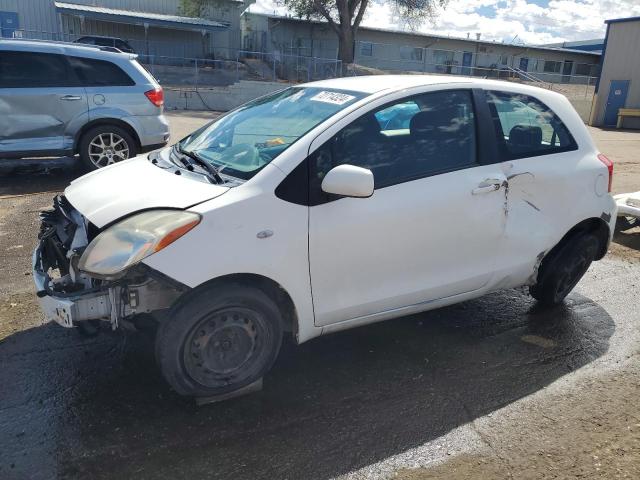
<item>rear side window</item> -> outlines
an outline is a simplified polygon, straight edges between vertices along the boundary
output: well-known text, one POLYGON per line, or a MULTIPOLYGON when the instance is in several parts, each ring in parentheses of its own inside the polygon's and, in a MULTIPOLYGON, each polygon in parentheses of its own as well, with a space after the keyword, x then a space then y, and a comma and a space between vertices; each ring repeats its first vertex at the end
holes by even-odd
POLYGON ((0 51, 0 88, 22 88, 45 87, 57 87, 74 86, 77 82, 69 72, 68 65, 63 55, 20 51, 0 51))
POLYGON ((69 57, 69 61, 76 74, 84 86, 133 86, 135 83, 128 74, 115 64, 107 61, 77 57, 69 57))
POLYGON ((487 97, 494 124, 499 146, 504 160, 508 160, 576 150, 577 144, 567 128, 554 112, 538 100, 526 95, 494 91, 488 91, 487 97))

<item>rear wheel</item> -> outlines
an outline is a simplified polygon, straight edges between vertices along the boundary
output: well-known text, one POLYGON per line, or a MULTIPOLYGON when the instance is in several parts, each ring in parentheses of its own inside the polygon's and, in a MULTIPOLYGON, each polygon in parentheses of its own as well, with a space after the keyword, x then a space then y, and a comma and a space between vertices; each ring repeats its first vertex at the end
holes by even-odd
POLYGON ((80 156, 87 169, 94 170, 134 157, 137 153, 137 146, 135 141, 131 135, 127 131, 120 127, 113 125, 101 125, 91 129, 84 134, 80 140, 79 149, 80 156))
POLYGON ((573 289, 586 272, 597 255, 599 247, 598 239, 593 235, 587 233, 566 242, 564 246, 554 253, 552 257, 544 260, 539 271, 537 284, 529 288, 531 295, 542 304, 550 306, 560 304, 573 289))
POLYGON ((233 392, 258 380, 270 369, 278 354, 282 339, 282 320, 278 307, 266 294, 257 288, 237 285, 228 285, 202 291, 194 295, 189 295, 174 308, 169 319, 162 323, 156 336, 156 358, 165 379, 179 394, 193 396, 214 396, 233 392))

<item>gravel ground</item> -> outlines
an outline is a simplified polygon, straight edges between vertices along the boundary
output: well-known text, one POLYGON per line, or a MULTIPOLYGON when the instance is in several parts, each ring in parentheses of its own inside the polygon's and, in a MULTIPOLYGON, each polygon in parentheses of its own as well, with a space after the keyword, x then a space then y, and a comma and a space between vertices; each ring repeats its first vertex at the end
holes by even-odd
MULTIPOLYGON (((53 195, 79 174, 72 159, 12 162, 0 166, 0 366, 0 479, 112 478, 357 479, 381 478, 418 479, 464 478, 640 478, 640 367, 640 315, 635 307, 640 289, 640 229, 617 236, 606 258, 593 266, 563 307, 541 312, 522 290, 510 290, 447 308, 321 338, 298 347, 287 342, 262 392, 225 403, 200 407, 171 393, 154 367, 151 334, 106 333, 92 340, 44 322, 35 302, 30 271, 30 254, 35 245, 38 211, 49 206, 53 195)), ((640 174, 634 155, 640 148, 640 133, 591 130, 597 143, 616 163, 615 191, 640 190, 640 174)), ((175 140, 180 138, 212 117, 212 113, 170 115, 175 140)))

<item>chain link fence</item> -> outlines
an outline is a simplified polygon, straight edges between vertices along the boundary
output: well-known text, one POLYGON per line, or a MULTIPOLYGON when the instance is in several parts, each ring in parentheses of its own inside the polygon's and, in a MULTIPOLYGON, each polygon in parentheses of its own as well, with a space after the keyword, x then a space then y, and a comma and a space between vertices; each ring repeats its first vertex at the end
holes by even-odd
MULTIPOLYGON (((342 64, 340 60, 279 53, 269 53, 220 47, 211 48, 207 58, 186 54, 192 49, 184 47, 185 54, 165 55, 152 53, 148 54, 142 52, 173 52, 181 46, 172 45, 170 50, 166 48, 168 42, 148 41, 127 39, 128 44, 138 53, 138 60, 165 86, 211 87, 228 85, 241 80, 252 80, 276 82, 281 81, 298 83, 333 78, 341 75, 342 64)), ((74 42, 80 38, 91 34, 77 34, 23 31, 16 31, 16 38, 51 41, 74 42)))
POLYGON ((139 55, 138 59, 154 76, 160 83, 166 86, 181 86, 185 85, 202 88, 228 85, 243 80, 298 83, 320 80, 340 76, 341 72, 341 62, 337 60, 289 55, 267 54, 262 52, 236 51, 235 59, 225 60, 218 60, 198 58, 188 58, 151 55, 139 55))

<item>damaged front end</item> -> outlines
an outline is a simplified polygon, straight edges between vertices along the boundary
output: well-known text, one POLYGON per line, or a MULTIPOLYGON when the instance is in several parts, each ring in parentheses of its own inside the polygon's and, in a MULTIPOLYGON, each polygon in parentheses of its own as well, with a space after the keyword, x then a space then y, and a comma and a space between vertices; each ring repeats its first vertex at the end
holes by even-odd
POLYGON ((157 312, 169 308, 187 287, 166 277, 143 264, 137 264, 129 268, 116 278, 106 279, 81 271, 79 267, 80 259, 90 243, 101 231, 89 222, 62 196, 56 196, 52 209, 41 213, 41 227, 38 245, 33 254, 33 275, 40 307, 48 320, 52 320, 64 327, 70 328, 91 320, 109 321, 113 330, 137 314, 157 312))

